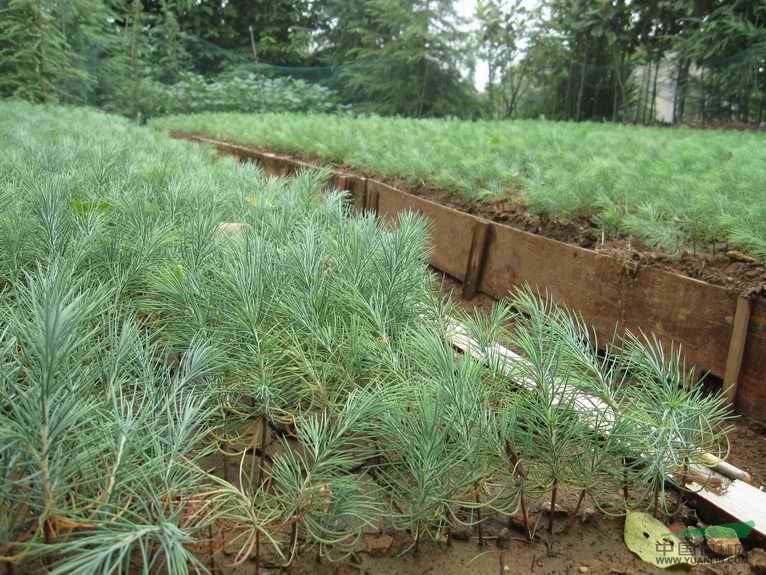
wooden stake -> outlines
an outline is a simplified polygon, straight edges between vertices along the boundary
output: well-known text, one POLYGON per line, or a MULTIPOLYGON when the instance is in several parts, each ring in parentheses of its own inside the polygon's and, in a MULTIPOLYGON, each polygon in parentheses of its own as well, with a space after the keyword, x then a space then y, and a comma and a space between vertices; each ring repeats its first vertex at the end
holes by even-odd
POLYGON ((356 213, 362 213, 365 211, 367 204, 367 197, 368 179, 363 177, 361 178, 355 178, 359 181, 359 185, 352 188, 352 193, 354 209, 356 213))
POLYGON ((487 252, 487 246, 491 228, 491 223, 479 220, 475 224, 473 230, 471 246, 466 269, 463 287, 463 297, 470 300, 477 293, 481 277, 485 256, 487 252))
POLYGON ((735 404, 737 391, 738 381, 741 369, 746 345, 751 312, 751 302, 749 298, 740 295, 738 298, 729 348, 723 385, 723 393, 731 404, 735 404))
POLYGON ((379 195, 378 190, 374 187, 369 187, 369 181, 368 183, 365 198, 365 206, 366 210, 370 211, 376 214, 378 213, 379 195))

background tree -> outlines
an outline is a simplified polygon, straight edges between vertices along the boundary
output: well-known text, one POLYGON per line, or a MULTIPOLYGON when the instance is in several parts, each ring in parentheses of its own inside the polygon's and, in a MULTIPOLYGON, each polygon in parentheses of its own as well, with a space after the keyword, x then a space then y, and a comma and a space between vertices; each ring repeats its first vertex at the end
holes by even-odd
POLYGON ((456 13, 453 0, 368 0, 363 16, 365 21, 352 24, 359 30, 360 39, 359 46, 350 50, 342 74, 342 81, 354 100, 367 109, 383 113, 416 116, 442 115, 463 112, 473 105, 474 88, 463 79, 460 66, 464 63, 465 34, 459 30, 460 20, 456 13))
POLYGON ((527 83, 528 61, 519 61, 525 52, 531 25, 534 15, 524 5, 523 0, 480 0, 477 5, 476 18, 478 23, 477 42, 480 56, 486 62, 488 70, 487 91, 487 112, 490 117, 509 117, 514 113, 523 89, 527 83))
MULTIPOLYGON (((269 97, 263 102, 287 102, 318 91, 291 83, 297 78, 330 90, 331 101, 321 101, 322 110, 349 103, 359 111, 420 117, 431 116, 544 117, 565 120, 656 122, 665 121, 763 122, 766 115, 766 3, 743 0, 664 0, 660 2, 629 2, 625 0, 478 0, 473 24, 458 17, 455 0, 25 0, 0 0, 0 96, 96 105, 137 118, 163 113, 167 93, 183 93, 181 100, 219 109, 232 107, 233 101, 207 101, 211 95, 241 93, 246 87, 232 83, 281 79, 270 87, 284 93, 284 97, 269 97), (477 94, 473 75, 478 61, 486 62, 488 74, 485 94, 477 94)), ((260 109, 260 104, 249 98, 244 110, 260 109)), ((292 102, 290 109, 315 109, 292 102)))
POLYGON ((75 83, 87 83, 92 79, 79 65, 78 53, 69 41, 62 23, 66 22, 59 3, 43 0, 11 0, 0 11, 0 95, 20 97, 31 101, 56 102, 69 99, 68 87, 75 83))

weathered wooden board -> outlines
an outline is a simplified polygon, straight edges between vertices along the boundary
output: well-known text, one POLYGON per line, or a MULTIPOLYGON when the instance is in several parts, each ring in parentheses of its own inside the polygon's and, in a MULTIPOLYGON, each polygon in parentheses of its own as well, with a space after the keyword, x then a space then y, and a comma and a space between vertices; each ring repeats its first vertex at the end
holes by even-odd
POLYGON ((747 343, 751 312, 751 301, 748 297, 742 296, 737 297, 737 304, 732 329, 725 373, 723 383, 723 391, 729 402, 735 404, 745 347, 747 343))
POLYGON ((634 333, 655 333, 666 345, 672 341, 681 345, 688 362, 722 376, 725 369, 736 297, 725 289, 671 273, 653 269, 643 269, 634 274, 628 273, 620 262, 608 256, 495 223, 494 236, 486 261, 481 290, 495 297, 502 297, 513 287, 526 283, 541 291, 547 291, 559 301, 582 315, 601 341, 610 339, 617 329, 620 334, 627 328, 634 333))
POLYGON ((687 362, 710 371, 718 376, 724 376, 736 303, 736 295, 723 288, 661 270, 646 268, 640 271, 635 278, 626 278, 623 282, 623 327, 635 333, 642 331, 647 334, 653 333, 668 343, 672 340, 681 347, 687 362))
POLYGON ((554 240, 498 224, 493 224, 493 231, 485 261, 485 267, 480 287, 482 292, 497 298, 508 296, 513 288, 527 284, 531 287, 550 294, 563 304, 581 313, 596 331, 600 339, 611 337, 615 324, 622 316, 623 299, 621 276, 624 272, 619 264, 611 258, 554 240))
POLYGON ((484 262, 488 249, 488 245, 493 227, 490 222, 483 221, 479 220, 474 222, 474 226, 467 268, 463 282, 463 297, 470 300, 478 291, 484 267, 484 262))
POLYGON ((751 313, 743 360, 739 376, 736 404, 741 413, 749 415, 762 421, 766 421, 766 299, 759 297, 751 301, 751 313))
POLYGON ((366 178, 334 171, 331 180, 332 185, 337 189, 349 192, 351 205, 355 212, 360 212, 365 208, 366 202, 367 182, 366 178))
POLYGON ((431 242, 431 262, 433 266, 460 280, 464 279, 469 258, 474 227, 476 219, 472 216, 396 189, 384 183, 370 179, 368 183, 368 194, 374 191, 378 196, 377 213, 387 221, 395 221, 399 213, 409 211, 421 213, 430 220, 431 242))

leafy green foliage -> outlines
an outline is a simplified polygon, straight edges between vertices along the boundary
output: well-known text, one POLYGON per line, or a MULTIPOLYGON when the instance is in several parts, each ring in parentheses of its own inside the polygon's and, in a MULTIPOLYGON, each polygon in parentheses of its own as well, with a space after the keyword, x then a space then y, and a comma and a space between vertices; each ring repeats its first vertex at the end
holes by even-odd
POLYGON ((338 25, 349 27, 357 34, 356 43, 344 53, 332 52, 333 63, 342 63, 340 86, 345 96, 359 108, 369 112, 410 116, 443 116, 452 114, 464 117, 470 114, 475 100, 472 96, 472 86, 462 79, 460 67, 463 61, 461 48, 465 34, 458 30, 459 20, 452 0, 369 0, 356 9, 341 9, 342 20, 338 25))
POLYGON ((91 78, 78 66, 77 55, 59 26, 59 15, 46 0, 12 0, 0 10, 0 95, 9 95, 34 101, 57 102, 66 98, 66 84, 74 79, 84 82, 91 78))
POLYGON ((193 74, 184 74, 178 82, 167 86, 157 86, 158 112, 164 114, 203 112, 247 112, 252 113, 275 112, 308 112, 319 113, 335 111, 338 107, 335 102, 336 98, 332 91, 322 86, 288 78, 267 78, 252 74, 208 80, 201 76, 193 74))

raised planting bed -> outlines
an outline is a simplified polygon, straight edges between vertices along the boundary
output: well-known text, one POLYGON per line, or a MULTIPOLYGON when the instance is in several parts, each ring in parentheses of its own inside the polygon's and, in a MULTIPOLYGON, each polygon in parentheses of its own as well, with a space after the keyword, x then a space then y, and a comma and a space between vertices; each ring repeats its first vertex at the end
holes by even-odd
POLYGON ((497 222, 587 248, 619 256, 631 267, 650 266, 674 271, 718 285, 745 290, 766 285, 766 200, 766 135, 584 123, 536 121, 483 121, 475 122, 294 114, 221 114, 211 113, 158 118, 152 124, 163 129, 183 131, 356 170, 415 194, 497 222))
MULTIPOLYGON (((681 347, 687 362, 722 379, 725 392, 741 413, 766 422, 763 406, 766 402, 766 299, 756 293, 746 294, 656 268, 630 268, 619 258, 565 243, 465 213, 409 193, 390 184, 348 171, 334 170, 334 177, 338 186, 349 191, 356 208, 371 210, 390 221, 406 210, 421 213, 429 218, 431 235, 431 265, 463 282, 468 294, 476 290, 496 298, 506 297, 517 286, 529 285, 549 293, 559 301, 581 314, 602 342, 608 342, 615 334, 627 330, 655 334, 669 350, 671 344, 681 347)), ((214 145, 222 153, 257 162, 272 174, 285 175, 313 165, 297 159, 205 137, 174 132, 174 136, 214 145)))

